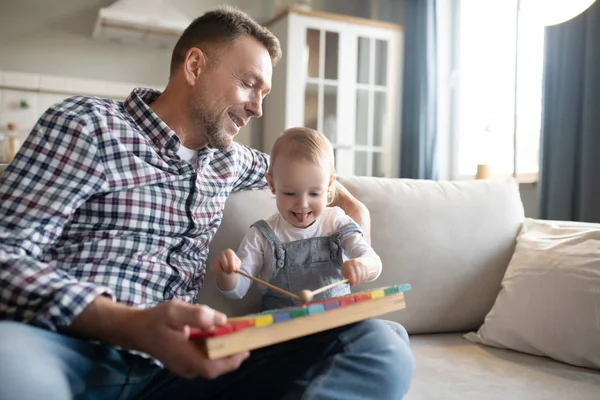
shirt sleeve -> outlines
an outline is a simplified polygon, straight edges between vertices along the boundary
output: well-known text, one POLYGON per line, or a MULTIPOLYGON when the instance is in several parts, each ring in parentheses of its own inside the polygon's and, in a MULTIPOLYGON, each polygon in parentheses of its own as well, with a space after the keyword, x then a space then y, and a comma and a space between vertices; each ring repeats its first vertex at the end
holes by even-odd
MULTIPOLYGON (((382 263, 380 257, 368 243, 367 241, 361 233, 352 233, 344 236, 342 239, 342 245, 345 255, 350 259, 362 257, 366 257, 373 258, 378 267, 376 276, 369 281, 376 280, 381 273, 382 267, 382 263)), ((334 222, 334 228, 336 231, 342 227, 350 223, 354 223, 356 222, 339 207, 335 207, 336 211, 334 222)))
MULTIPOLYGON (((264 252, 266 241, 263 236, 256 227, 251 227, 241 241, 237 254, 242 262, 240 269, 247 274, 257 277, 260 275, 264 264, 264 252)), ((252 284, 252 280, 242 275, 238 275, 237 286, 233 289, 229 291, 223 291, 219 289, 224 296, 231 299, 240 299, 244 297, 252 284)))
POLYGON ((234 149, 237 153, 237 157, 239 164, 239 170, 238 177, 233 186, 233 191, 260 189, 266 188, 267 184, 265 176, 268 169, 269 161, 269 156, 266 154, 259 151, 235 142, 233 143, 234 149))
POLYGON ((60 238, 62 232, 80 205, 102 188, 104 176, 97 154, 97 146, 89 133, 90 129, 81 117, 54 106, 43 114, 0 180, 0 320, 14 320, 33 324, 54 330, 70 325, 77 315, 99 295, 111 296, 108 288, 88 282, 82 282, 57 265, 45 261, 47 255, 60 238))

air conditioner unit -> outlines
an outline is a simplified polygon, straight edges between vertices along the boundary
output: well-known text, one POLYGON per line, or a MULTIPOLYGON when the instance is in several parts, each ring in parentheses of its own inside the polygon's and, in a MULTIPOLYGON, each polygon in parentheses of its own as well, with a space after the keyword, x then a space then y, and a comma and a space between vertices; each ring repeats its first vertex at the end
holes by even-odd
POLYGON ((176 42, 179 37, 192 20, 175 8, 162 0, 118 0, 107 8, 100 8, 92 36, 97 39, 105 39, 117 41, 124 43, 144 43, 156 46, 171 48, 176 42))

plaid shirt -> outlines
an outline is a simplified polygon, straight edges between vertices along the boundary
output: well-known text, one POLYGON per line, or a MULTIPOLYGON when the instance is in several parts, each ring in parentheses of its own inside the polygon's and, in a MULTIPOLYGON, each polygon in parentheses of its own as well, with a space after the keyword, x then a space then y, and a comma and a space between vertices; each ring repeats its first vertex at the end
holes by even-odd
POLYGON ((173 298, 193 303, 204 278, 208 246, 221 221, 225 202, 232 191, 263 188, 268 159, 266 155, 235 143, 226 152, 203 148, 192 164, 176 155, 181 143, 175 134, 148 106, 160 93, 145 89, 135 89, 123 103, 88 97, 70 98, 51 107, 39 120, 0 182, 0 318, 21 321, 51 329, 68 326, 83 309, 99 295, 105 295, 125 304, 147 308, 173 298))

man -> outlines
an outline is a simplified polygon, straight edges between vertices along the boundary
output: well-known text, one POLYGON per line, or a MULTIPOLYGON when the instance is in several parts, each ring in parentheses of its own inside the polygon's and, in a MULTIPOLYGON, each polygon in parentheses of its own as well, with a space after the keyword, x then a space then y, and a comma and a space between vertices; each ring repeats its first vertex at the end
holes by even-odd
MULTIPOLYGON (((173 50, 170 81, 163 93, 136 88, 123 103, 87 97, 72 98, 55 105, 41 117, 0 183, 0 348, 0 390, 2 399, 136 398, 167 399, 280 398, 285 395, 316 399, 327 398, 398 399, 407 391, 413 372, 413 360, 407 342, 379 321, 369 321, 219 360, 209 361, 188 338, 189 327, 204 328, 225 323, 226 316, 194 301, 204 277, 204 267, 209 243, 219 225, 225 201, 230 192, 264 187, 268 158, 263 154, 232 142, 235 133, 253 117, 262 116, 261 103, 270 90, 272 68, 280 57, 279 42, 270 32, 237 10, 226 8, 210 12, 192 22, 173 50)), ((337 203, 368 230, 369 219, 364 207, 341 188, 337 203)))

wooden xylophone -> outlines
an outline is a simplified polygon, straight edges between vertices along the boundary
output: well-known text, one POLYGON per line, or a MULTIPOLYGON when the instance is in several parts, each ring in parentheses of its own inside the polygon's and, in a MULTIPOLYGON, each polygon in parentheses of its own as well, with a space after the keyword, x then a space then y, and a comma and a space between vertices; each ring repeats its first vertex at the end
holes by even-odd
POLYGON ((345 325, 363 320, 405 308, 404 292, 410 290, 410 284, 404 284, 370 290, 313 302, 300 306, 266 311, 258 314, 251 314, 240 317, 229 318, 227 324, 208 330, 192 329, 190 333, 190 340, 194 340, 204 348, 208 358, 213 359, 219 358, 245 351, 263 347, 345 325))

